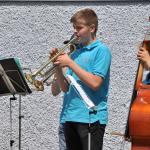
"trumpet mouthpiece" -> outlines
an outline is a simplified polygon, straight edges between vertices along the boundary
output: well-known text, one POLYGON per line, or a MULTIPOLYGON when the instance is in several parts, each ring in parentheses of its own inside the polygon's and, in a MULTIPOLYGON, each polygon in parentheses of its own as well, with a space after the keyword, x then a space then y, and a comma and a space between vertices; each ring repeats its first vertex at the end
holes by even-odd
POLYGON ((70 41, 68 40, 66 40, 62 43, 65 44, 66 44, 70 41))

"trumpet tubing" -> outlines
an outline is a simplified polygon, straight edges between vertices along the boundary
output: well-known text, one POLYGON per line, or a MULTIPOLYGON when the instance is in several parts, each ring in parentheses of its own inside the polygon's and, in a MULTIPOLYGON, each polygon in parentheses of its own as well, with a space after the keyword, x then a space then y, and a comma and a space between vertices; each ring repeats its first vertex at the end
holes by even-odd
POLYGON ((75 44, 74 44, 76 40, 76 38, 72 38, 62 49, 58 49, 58 53, 50 58, 38 69, 34 72, 29 74, 27 73, 25 73, 25 77, 27 81, 31 83, 31 84, 35 86, 35 88, 39 91, 43 91, 44 89, 44 83, 46 83, 49 78, 55 73, 55 67, 57 66, 53 65, 53 63, 57 58, 59 56, 68 48, 70 49, 70 52, 68 54, 72 53, 76 48, 75 44), (36 78, 38 77, 42 78, 40 80, 36 78), (51 67, 48 68, 49 65, 51 64, 51 67), (47 67, 48 69, 46 70, 47 67), (47 71, 44 71, 45 70, 47 71))

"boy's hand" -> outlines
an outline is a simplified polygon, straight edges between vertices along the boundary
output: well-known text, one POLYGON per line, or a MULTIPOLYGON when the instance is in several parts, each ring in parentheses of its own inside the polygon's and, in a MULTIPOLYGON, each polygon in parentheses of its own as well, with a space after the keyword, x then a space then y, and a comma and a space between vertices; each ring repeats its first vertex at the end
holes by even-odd
POLYGON ((49 54, 49 59, 53 58, 58 52, 58 49, 56 48, 52 48, 49 54))
POLYGON ((58 57, 54 63, 55 65, 59 65, 61 67, 69 66, 73 61, 67 54, 64 53, 62 54, 58 57))
POLYGON ((137 57, 138 59, 144 62, 146 62, 149 58, 150 57, 148 51, 145 49, 141 47, 138 52, 137 57))
MULTIPOLYGON (((56 48, 52 48, 49 54, 49 59, 52 59, 54 57, 56 57, 54 56, 58 53, 58 49, 56 48)), ((56 72, 60 72, 61 70, 61 68, 58 64, 55 68, 55 69, 56 72)), ((57 58, 52 61, 52 62, 55 66, 55 63, 53 62, 55 62, 57 58)))

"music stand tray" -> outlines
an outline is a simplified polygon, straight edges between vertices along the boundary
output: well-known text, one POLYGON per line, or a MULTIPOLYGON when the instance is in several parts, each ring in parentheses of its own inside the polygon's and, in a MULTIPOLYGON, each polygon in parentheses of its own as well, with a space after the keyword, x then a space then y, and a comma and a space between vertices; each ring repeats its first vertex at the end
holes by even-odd
POLYGON ((27 84, 19 62, 18 59, 13 58, 10 58, 6 59, 1 59, 0 62, 0 96, 9 95, 16 95, 14 94, 24 95, 32 93, 32 92, 27 84))

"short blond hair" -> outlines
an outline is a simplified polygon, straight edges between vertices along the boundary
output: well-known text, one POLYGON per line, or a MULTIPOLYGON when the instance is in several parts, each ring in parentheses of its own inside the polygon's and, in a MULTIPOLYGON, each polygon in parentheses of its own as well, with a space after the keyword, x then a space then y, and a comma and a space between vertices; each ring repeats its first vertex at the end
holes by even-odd
POLYGON ((95 30, 94 34, 96 35, 96 34, 98 27, 98 18, 96 14, 92 9, 86 8, 87 9, 83 9, 78 11, 71 17, 70 22, 76 25, 80 24, 84 24, 89 26, 93 24, 95 25, 95 30))

